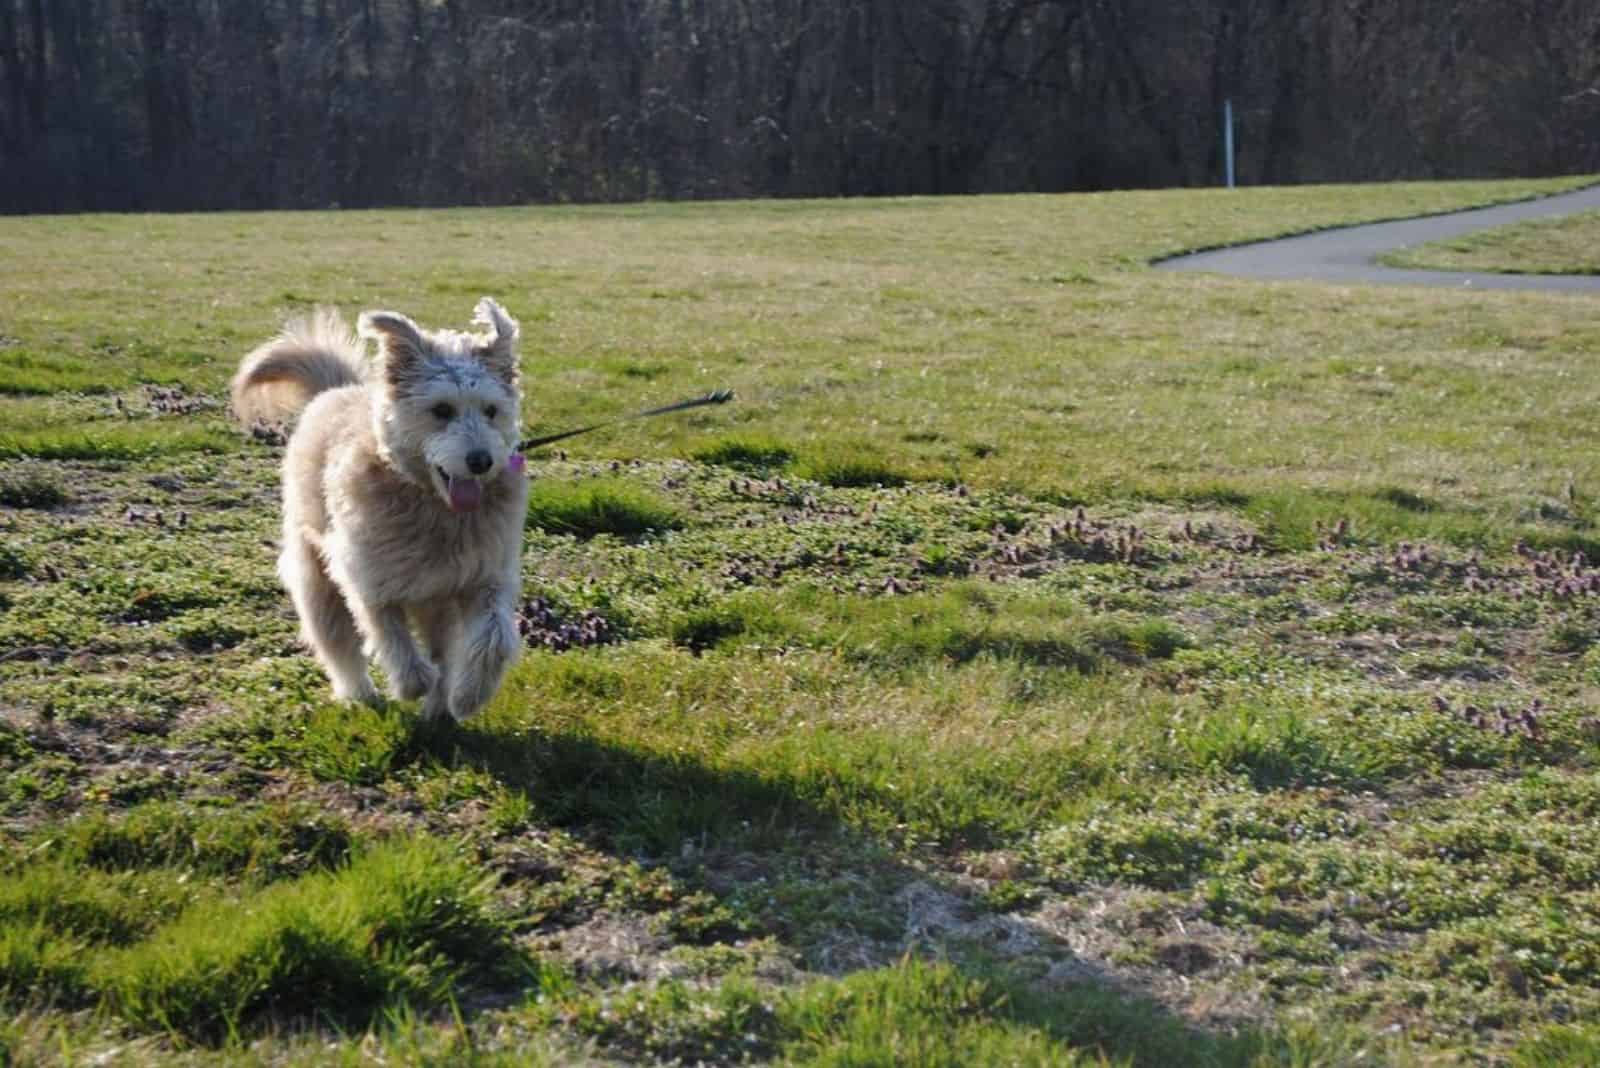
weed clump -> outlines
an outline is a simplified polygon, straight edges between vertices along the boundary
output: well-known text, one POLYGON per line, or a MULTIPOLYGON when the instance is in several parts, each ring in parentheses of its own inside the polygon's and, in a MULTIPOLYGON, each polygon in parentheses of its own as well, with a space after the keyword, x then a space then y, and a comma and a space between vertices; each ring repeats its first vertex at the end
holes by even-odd
POLYGON ((161 866, 209 875, 272 878, 332 866, 348 858, 353 844, 352 832, 344 818, 305 806, 282 805, 248 811, 209 811, 163 801, 141 804, 121 814, 89 813, 65 824, 53 837, 51 853, 69 861, 112 873, 161 866))
POLYGON ((744 614, 732 606, 722 605, 686 611, 671 621, 668 627, 668 637, 673 644, 699 654, 744 634, 748 624, 744 614))
POLYGON ((528 505, 528 525, 549 533, 570 535, 585 541, 603 533, 630 540, 683 527, 683 518, 670 503, 643 489, 620 480, 598 480, 578 483, 540 482, 531 488, 528 505))
MULTIPOLYGON (((18 548, 12 545, 0 544, 0 581, 24 579, 31 573, 32 564, 28 557, 18 548)), ((8 606, 8 601, 0 594, 0 611, 8 606)))
POLYGON ((136 1026, 173 1032, 195 1041, 216 1043, 277 1017, 324 1017, 349 1026, 365 1026, 385 1004, 442 1004, 456 979, 469 967, 500 972, 516 958, 506 925, 491 910, 490 887, 479 870, 434 839, 420 838, 375 847, 343 868, 269 886, 238 901, 211 900, 196 905, 147 940, 102 960, 94 978, 109 1006, 136 1026))
POLYGON ((9 869, 0 893, 0 931, 13 932, 21 927, 85 945, 125 945, 144 937, 161 924, 173 920, 195 897, 197 890, 171 871, 132 871, 111 873, 87 870, 64 858, 9 869))
POLYGON ((771 469, 780 468, 792 462, 795 454, 789 447, 773 439, 758 437, 726 437, 692 453, 691 458, 701 463, 732 467, 754 473, 763 473, 771 469))
POLYGON ((197 608, 207 607, 214 603, 212 596, 197 589, 182 590, 162 589, 147 586, 134 592, 119 615, 120 621, 131 623, 153 623, 168 620, 197 608))
POLYGON ((208 609, 187 613, 173 625, 173 634, 178 643, 191 652, 198 653, 216 652, 236 646, 250 636, 250 632, 220 611, 208 609))
POLYGON ((62 506, 70 500, 69 496, 55 477, 46 472, 28 467, 23 467, 0 476, 0 506, 12 508, 46 510, 62 506))
POLYGON ((571 649, 610 644, 618 639, 615 627, 605 615, 594 609, 584 609, 573 616, 560 611, 544 597, 534 597, 525 602, 518 614, 518 628, 523 641, 531 647, 548 649, 557 653, 571 649))
POLYGON ((771 1034, 775 1021, 771 995, 749 981, 731 979, 705 992, 673 980, 646 992, 631 990, 608 1000, 575 1000, 569 1007, 571 1021, 579 1031, 593 1036, 612 1048, 666 1063, 739 1063, 771 1052, 771 1034))
POLYGON ((1181 650, 1193 648, 1193 641, 1181 628, 1161 618, 1148 618, 1136 621, 1106 620, 1090 628, 1092 641, 1096 648, 1109 655, 1121 660, 1168 660, 1181 650))
MULTIPOLYGON (((54 935, 41 924, 0 927, 0 1006, 24 1007, 35 1001, 46 1000, 62 1005, 77 1005, 86 999, 87 979, 80 946, 71 940, 54 935)), ((0 1041, 0 1063, 9 1063, 4 1044, 0 1041)))
POLYGON ((885 459, 881 451, 863 444, 829 444, 801 456, 793 467, 797 476, 837 488, 882 487, 899 487, 911 481, 911 477, 885 459))

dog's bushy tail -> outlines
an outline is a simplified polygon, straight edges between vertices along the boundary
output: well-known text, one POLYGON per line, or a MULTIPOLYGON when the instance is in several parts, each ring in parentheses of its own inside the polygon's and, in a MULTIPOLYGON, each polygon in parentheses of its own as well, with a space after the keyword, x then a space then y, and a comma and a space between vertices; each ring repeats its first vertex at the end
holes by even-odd
POLYGON ((288 321, 279 335, 246 355, 231 383, 231 401, 235 417, 246 427, 258 422, 274 423, 287 421, 299 413, 312 398, 323 391, 364 382, 364 362, 362 344, 333 308, 318 308, 312 316, 288 321))

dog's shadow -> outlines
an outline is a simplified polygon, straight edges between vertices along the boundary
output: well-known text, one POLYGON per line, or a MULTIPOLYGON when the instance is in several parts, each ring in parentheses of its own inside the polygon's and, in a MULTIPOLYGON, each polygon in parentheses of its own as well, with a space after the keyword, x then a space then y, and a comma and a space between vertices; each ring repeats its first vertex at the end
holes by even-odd
POLYGON ((520 730, 510 733, 444 720, 416 720, 400 761, 433 760, 446 767, 469 767, 487 773, 504 786, 521 792, 531 801, 538 821, 559 826, 595 846, 628 855, 671 856, 683 842, 736 830, 763 840, 765 831, 830 828, 837 823, 833 817, 803 799, 792 785, 735 769, 715 769, 685 755, 667 755, 606 741, 589 734, 520 730))
MULTIPOLYGON (((940 940, 941 931, 917 928, 918 901, 936 895, 948 911, 980 917, 994 912, 969 886, 898 859, 890 846, 846 825, 839 817, 805 796, 800 784, 707 764, 686 754, 664 754, 613 743, 588 734, 526 730, 508 734, 475 724, 415 721, 402 759, 481 771, 533 800, 536 825, 554 825, 591 847, 642 863, 667 865, 685 889, 720 896, 728 890, 727 880, 709 878, 704 867, 680 862, 685 844, 694 843, 697 857, 729 835, 744 855, 815 850, 836 866, 832 876, 856 887, 886 887, 879 911, 901 911, 904 933, 881 942, 879 958, 854 965, 864 969, 912 956, 945 961, 964 974, 1004 990, 994 1010, 1011 1024, 1037 1029, 1053 1038, 1136 1064, 1232 1064, 1283 1054, 1283 1036, 1249 1028, 1225 1034, 1199 1028, 1140 993, 1135 984, 1057 943, 1050 948, 1052 982, 1022 983, 986 946, 951 947, 940 940)), ((847 974, 851 967, 834 967, 834 974, 847 974)))

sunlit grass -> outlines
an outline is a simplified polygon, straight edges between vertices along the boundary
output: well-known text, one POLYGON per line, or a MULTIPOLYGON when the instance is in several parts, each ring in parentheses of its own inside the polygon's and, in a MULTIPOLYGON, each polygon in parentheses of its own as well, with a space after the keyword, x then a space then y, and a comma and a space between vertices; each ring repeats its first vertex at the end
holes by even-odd
POLYGON ((513 957, 503 928, 492 918, 484 876, 427 839, 372 849, 340 870, 276 884, 236 902, 204 901, 136 946, 97 960, 93 980, 116 1011, 137 1024, 162 1028, 195 1040, 217 1041, 232 1037, 278 1013, 360 1024, 384 1004, 413 1000, 424 1005, 443 1002, 450 980, 471 966, 493 970, 513 957))
POLYGON ((628 483, 617 480, 596 480, 576 483, 537 481, 530 490, 526 520, 530 526, 549 533, 570 535, 584 539, 605 533, 628 539, 670 531, 682 525, 683 519, 672 506, 657 496, 628 483))
POLYGON ((232 1063, 953 1063, 1301 1065, 1495 1058, 1527 1064, 1585 1063, 1599 1001, 1595 694, 1600 684, 1599 464, 1583 448, 1596 399, 1583 363, 1600 341, 1586 302, 1552 296, 1255 284, 1145 271, 1147 259, 1179 249, 1552 189, 1565 184, 1519 182, 890 201, 0 220, 0 286, 21 295, 0 344, 0 1060, 232 1063), (464 725, 420 722, 417 703, 334 704, 275 575, 278 448, 225 426, 222 390, 239 354, 311 303, 396 307, 431 325, 460 325, 484 292, 522 318, 528 430, 557 429, 727 386, 736 404, 619 425, 531 456, 522 658, 484 715, 464 725))
POLYGON ((194 453, 216 454, 236 450, 239 446, 238 436, 219 426, 172 425, 144 426, 110 423, 89 428, 66 424, 33 431, 12 432, 0 430, 0 459, 115 461, 141 460, 163 455, 194 453))
POLYGON ((1385 256, 1383 261, 1393 266, 1444 270, 1550 274, 1600 274, 1600 211, 1590 211, 1553 219, 1529 221, 1463 235, 1447 240, 1395 251, 1385 256))
MULTIPOLYGON (((15 299, 5 332, 15 340, 17 389, 126 388, 138 381, 173 381, 217 395, 241 354, 309 303, 400 308, 427 324, 464 326, 476 294, 492 290, 523 322, 530 429, 562 426, 719 386, 739 391, 735 406, 625 425, 571 443, 576 455, 693 453, 713 431, 772 436, 800 457, 831 453, 844 440, 881 470, 819 460, 825 482, 911 474, 1072 495, 1179 494, 1219 484, 1250 492, 1293 483, 1344 490, 1365 488, 1374 470, 1425 495, 1474 500, 1506 490, 1513 460, 1520 484, 1546 490, 1572 475, 1581 485, 1600 482, 1600 471, 1541 432, 1594 407, 1582 381, 1564 379, 1565 353, 1595 347, 1593 325, 1563 315, 1564 298, 1255 284, 1144 272, 1148 259, 1191 248, 1352 221, 1446 209, 1573 186, 1575 179, 1096 195, 575 208, 10 219, 0 222, 0 286, 15 299), (162 300, 149 300, 147 277, 162 278, 162 300), (1507 427, 1511 409, 1530 426, 1507 427), (52 271, 32 267, 48 251, 52 271)), ((89 456, 119 449, 66 425, 49 438, 16 435, 0 448, 89 456)))

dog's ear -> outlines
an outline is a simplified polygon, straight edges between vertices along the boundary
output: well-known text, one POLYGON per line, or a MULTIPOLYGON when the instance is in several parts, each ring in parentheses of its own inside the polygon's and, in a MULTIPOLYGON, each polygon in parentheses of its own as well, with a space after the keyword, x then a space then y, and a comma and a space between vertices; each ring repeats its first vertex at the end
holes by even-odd
POLYGON ((492 298, 484 297, 476 305, 474 323, 487 328, 489 334, 474 349, 475 356, 494 374, 509 385, 516 386, 519 375, 519 366, 515 348, 520 331, 518 323, 492 298))
POLYGON ((385 381, 394 386, 400 386, 414 378, 419 371, 424 354, 425 344, 421 332, 414 322, 404 315, 385 311, 364 312, 358 320, 358 331, 361 336, 377 340, 379 344, 379 359, 385 381))

